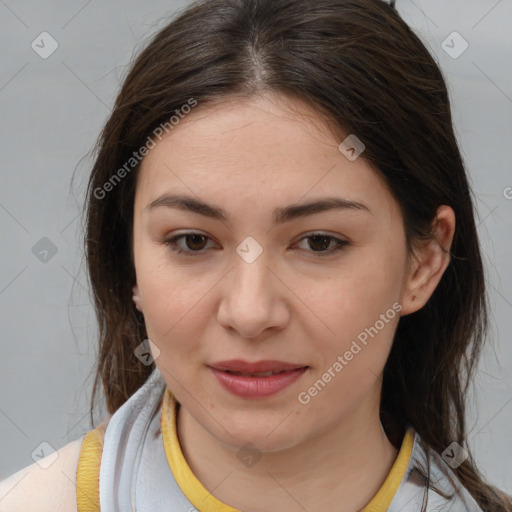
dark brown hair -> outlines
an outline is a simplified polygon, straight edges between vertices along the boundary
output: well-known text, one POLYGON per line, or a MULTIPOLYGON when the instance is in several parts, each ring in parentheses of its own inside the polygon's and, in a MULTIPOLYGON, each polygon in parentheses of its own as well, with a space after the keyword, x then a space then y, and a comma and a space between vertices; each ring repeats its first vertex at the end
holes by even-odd
MULTIPOLYGON (((401 317, 383 376, 381 416, 391 440, 396 446, 406 424, 413 426, 428 447, 440 453, 455 440, 468 451, 465 412, 467 392, 487 331, 487 300, 483 266, 475 223, 473 199, 452 125, 449 99, 442 73, 426 47, 392 7, 380 0, 226 0, 195 2, 157 33, 133 62, 125 78, 111 114, 96 144, 96 159, 87 189, 85 250, 99 328, 99 351, 91 405, 91 415, 98 386, 103 385, 108 413, 113 414, 145 381, 154 367, 142 364, 133 351, 147 336, 143 318, 132 303, 132 291, 135 279, 132 251, 133 210, 137 165, 105 191, 105 184, 125 165, 152 133, 194 97, 198 109, 235 96, 245 98, 268 92, 300 99, 331 120, 341 134, 354 133, 365 145, 364 157, 381 173, 402 211, 408 250, 432 236, 430 229, 439 205, 448 205, 455 211, 456 223, 450 263, 430 300, 417 312, 401 317)), ((485 512, 512 510, 498 490, 483 482, 471 456, 454 471, 485 512)))

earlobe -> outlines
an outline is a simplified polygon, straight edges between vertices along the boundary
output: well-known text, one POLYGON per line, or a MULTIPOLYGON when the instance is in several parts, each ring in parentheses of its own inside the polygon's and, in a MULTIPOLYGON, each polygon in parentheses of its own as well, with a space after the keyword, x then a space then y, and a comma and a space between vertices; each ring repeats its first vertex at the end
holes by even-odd
POLYGON ((449 206, 444 205, 439 207, 435 222, 433 239, 425 243, 421 248, 416 250, 408 279, 402 295, 402 303, 403 307, 401 316, 416 312, 424 306, 433 294, 450 262, 450 250, 455 230, 455 214, 449 206))
POLYGON ((141 312, 143 311, 142 302, 142 301, 139 294, 138 285, 134 285, 132 289, 133 293, 133 295, 132 299, 134 302, 137 309, 141 312))

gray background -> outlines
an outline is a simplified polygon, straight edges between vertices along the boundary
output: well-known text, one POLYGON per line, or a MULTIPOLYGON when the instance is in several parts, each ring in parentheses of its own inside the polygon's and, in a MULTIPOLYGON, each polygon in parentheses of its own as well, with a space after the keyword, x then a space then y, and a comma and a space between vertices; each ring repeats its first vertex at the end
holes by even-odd
MULTIPOLYGON (((95 319, 87 293, 81 242, 80 206, 92 159, 86 157, 110 111, 121 80, 134 51, 141 49, 145 39, 166 23, 166 17, 189 2, 163 1, 57 1, 36 2, 0 0, 0 102, 1 158, 0 219, 2 254, 0 273, 0 303, 2 334, 0 364, 0 480, 33 462, 32 455, 44 441, 56 450, 91 429, 87 413, 92 381, 91 369, 95 358, 95 319), (58 49, 46 59, 41 58, 30 45, 45 30, 58 42, 58 49), (76 168, 75 182, 70 182, 76 168)), ((478 373, 471 403, 469 442, 487 479, 512 493, 512 474, 509 469, 512 452, 512 342, 512 274, 510 265, 512 238, 512 191, 511 152, 512 99, 511 36, 512 0, 397 0, 397 9, 435 54, 448 82, 456 130, 477 199, 478 225, 489 281, 492 326, 491 339, 478 373), (468 48, 455 59, 443 49, 443 42, 454 30, 468 43, 468 48)), ((449 52, 460 52, 462 41, 456 37, 449 52)), ((52 449, 44 444, 45 455, 52 449)))

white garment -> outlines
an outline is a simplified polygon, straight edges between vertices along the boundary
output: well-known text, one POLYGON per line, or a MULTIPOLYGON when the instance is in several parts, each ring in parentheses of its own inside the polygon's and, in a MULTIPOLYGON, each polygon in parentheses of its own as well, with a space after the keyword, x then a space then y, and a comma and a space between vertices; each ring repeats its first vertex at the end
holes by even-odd
MULTIPOLYGON (((192 512, 197 510, 181 491, 169 467, 160 434, 160 402, 167 385, 156 367, 146 382, 111 418, 106 429, 100 470, 100 503, 102 512, 125 512, 129 510, 140 512, 192 512)), ((427 512, 483 512, 468 492, 458 481, 449 467, 437 453, 430 455, 430 485, 434 484, 443 491, 453 496, 453 500, 447 500, 431 488, 427 491, 426 480, 420 476, 419 468, 425 475, 427 470, 427 458, 419 437, 415 432, 411 456, 403 478, 387 512, 421 512, 424 501, 428 497, 427 512), (455 487, 449 482, 448 474, 455 483, 455 487), (454 489, 460 491, 458 497, 454 489)))

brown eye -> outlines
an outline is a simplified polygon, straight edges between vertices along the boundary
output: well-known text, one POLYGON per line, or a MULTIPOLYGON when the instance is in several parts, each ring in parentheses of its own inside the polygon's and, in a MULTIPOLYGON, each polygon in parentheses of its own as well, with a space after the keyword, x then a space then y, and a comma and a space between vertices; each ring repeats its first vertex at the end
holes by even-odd
POLYGON ((307 252, 314 253, 318 256, 327 256, 351 243, 332 236, 320 233, 316 233, 305 237, 300 241, 307 240, 307 246, 305 249, 307 252))
POLYGON ((324 251, 328 249, 332 241, 332 237, 321 235, 316 235, 308 237, 309 241, 308 243, 309 247, 316 251, 324 251))
POLYGON ((163 242, 173 251, 178 254, 182 253, 191 256, 199 256, 205 253, 204 249, 209 237, 198 233, 184 233, 171 238, 163 242), (178 244, 183 238, 185 241, 185 246, 178 244))
POLYGON ((203 249, 205 244, 205 239, 206 241, 208 237, 204 236, 205 235, 193 234, 188 234, 190 235, 185 235, 186 244, 189 249, 194 250, 199 250, 203 249))

